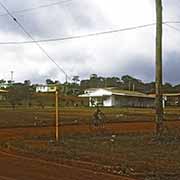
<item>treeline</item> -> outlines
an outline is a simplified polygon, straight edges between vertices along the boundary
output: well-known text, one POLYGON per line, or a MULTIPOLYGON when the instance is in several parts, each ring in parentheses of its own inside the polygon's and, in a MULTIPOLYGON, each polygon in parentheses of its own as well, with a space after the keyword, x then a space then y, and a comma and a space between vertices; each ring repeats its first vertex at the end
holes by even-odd
MULTIPOLYGON (((48 85, 55 85, 60 88, 59 89, 61 94, 63 95, 67 95, 76 96, 83 93, 84 90, 90 88, 103 88, 116 87, 116 88, 124 90, 137 91, 145 93, 155 93, 155 82, 146 83, 141 80, 128 75, 125 75, 120 78, 118 77, 105 77, 99 76, 96 74, 91 74, 89 78, 87 79, 80 80, 80 76, 75 76, 73 77, 71 82, 60 83, 60 81, 56 80, 46 79, 45 83, 48 85)), ((35 93, 37 84, 32 84, 30 80, 26 80, 22 83, 15 83, 9 82, 10 86, 8 86, 9 96, 9 100, 13 102, 14 98, 19 98, 21 95, 21 98, 26 99, 30 99, 33 93, 35 93), (12 94, 16 94, 16 97, 12 97, 11 98, 12 94)), ((165 83, 163 86, 163 93, 171 93, 180 92, 180 84, 176 85, 173 85, 169 83, 165 83)), ((6 82, 5 80, 0 80, 0 86, 6 82)))
MULTIPOLYGON (((47 79, 46 82, 47 85, 55 85, 60 88, 59 89, 60 95, 61 97, 65 96, 74 97, 78 95, 83 93, 85 89, 92 88, 103 88, 116 87, 116 88, 124 90, 137 91, 145 93, 155 93, 155 82, 146 83, 141 80, 128 75, 125 75, 120 78, 118 77, 105 77, 99 76, 96 74, 92 74, 88 79, 80 80, 79 81, 80 76, 75 76, 73 77, 71 82, 60 83, 58 80, 55 80, 47 79)), ((47 98, 40 96, 38 96, 36 92, 36 88, 39 84, 32 84, 30 80, 26 80, 22 83, 7 82, 4 80, 0 80, 0 87, 2 88, 4 84, 8 84, 8 86, 4 89, 8 90, 8 92, 6 96, 6 102, 4 103, 8 102, 13 107, 20 105, 32 106, 34 104, 38 104, 38 105, 43 107, 47 102, 47 98)), ((163 86, 163 93, 180 93, 180 84, 176 85, 173 85, 169 83, 165 83, 163 86)), ((69 101, 73 102, 69 104, 74 104, 73 99, 72 99, 67 102, 64 101, 64 103, 69 103, 69 101)), ((1 100, 1 104, 3 103, 1 100)))
MULTIPOLYGON (((155 82, 146 83, 139 79, 137 79, 131 76, 127 75, 122 76, 121 78, 117 77, 102 77, 95 74, 92 74, 89 79, 84 80, 80 81, 80 87, 81 89, 94 88, 101 88, 116 87, 120 89, 133 91, 137 91, 145 93, 155 93, 155 82)), ((163 86, 163 92, 165 93, 180 92, 180 84, 173 86, 173 85, 169 83, 165 83, 163 86)))

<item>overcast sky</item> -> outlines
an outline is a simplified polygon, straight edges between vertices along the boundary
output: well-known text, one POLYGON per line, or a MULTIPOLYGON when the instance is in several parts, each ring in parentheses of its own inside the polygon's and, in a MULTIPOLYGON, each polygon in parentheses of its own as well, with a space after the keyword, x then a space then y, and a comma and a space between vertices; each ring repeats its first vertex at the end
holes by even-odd
MULTIPOLYGON (((17 19, 32 36, 36 40, 52 38, 56 38, 80 35, 141 25, 155 22, 155 0, 74 0, 70 1, 64 0, 1 0, 1 2, 12 12, 28 8, 35 8, 39 6, 64 1, 64 3, 38 9, 31 11, 14 14, 17 19)), ((43 43, 40 44, 48 53, 66 72, 69 76, 78 75, 83 79, 88 78, 90 74, 95 73, 101 76, 120 76, 128 74, 141 79, 147 82, 154 81, 155 67, 155 26, 140 29, 115 33, 92 37, 62 41, 43 43)), ((10 71, 14 71, 14 77, 15 81, 23 81, 28 78, 34 83, 42 83, 48 78, 57 79, 63 82, 65 78, 63 73, 40 51, 36 45, 32 44, 24 45, 0 45, 1 60, 0 71, 0 79, 10 79, 10 71)), ((180 83, 180 32, 165 26, 164 25, 163 51, 164 81, 172 83, 180 83)), ((0 42, 15 41, 26 41, 30 39, 9 16, 0 16, 0 42)), ((164 21, 180 21, 180 0, 163 0, 163 11, 164 21)), ((6 13, 4 9, 0 7, 0 14, 6 13)), ((180 24, 170 24, 180 29, 180 24)))

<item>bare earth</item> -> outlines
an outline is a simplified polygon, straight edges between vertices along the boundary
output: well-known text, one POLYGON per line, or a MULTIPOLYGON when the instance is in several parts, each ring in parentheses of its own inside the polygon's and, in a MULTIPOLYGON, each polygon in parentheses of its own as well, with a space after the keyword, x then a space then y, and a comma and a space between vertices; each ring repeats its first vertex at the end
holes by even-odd
MULTIPOLYGON (((34 158, 28 158, 23 156, 15 155, 0 151, 0 180, 53 180, 57 179, 64 180, 108 180, 133 180, 129 178, 118 176, 108 174, 84 169, 74 166, 64 165, 38 159, 34 158)), ((27 136, 47 135, 54 136, 54 127, 31 127, 27 128, 6 128, 0 129, 0 140, 16 139, 20 140, 27 136)), ((134 123, 113 123, 105 125, 105 132, 117 133, 138 132, 153 132, 156 125, 152 122, 136 122, 134 123)), ((60 127, 60 132, 64 134, 83 133, 94 133, 90 131, 88 125, 68 125, 66 126, 60 127)), ((166 122, 166 126, 171 129, 180 126, 180 121, 175 121, 171 122, 166 122)))
MULTIPOLYGON (((36 136, 39 135, 45 135, 54 136, 55 134, 55 127, 50 126, 48 127, 35 127, 7 128, 0 128, 0 140, 7 139, 11 138, 10 139, 14 138, 17 139, 21 139, 25 137, 23 136, 30 135, 36 136)), ((134 122, 128 123, 130 122, 127 122, 123 123, 111 123, 105 124, 104 132, 117 133, 123 133, 138 132, 142 132, 151 133, 155 131, 155 123, 153 122, 134 122)), ((59 131, 61 135, 66 134, 73 134, 80 133, 84 134, 89 133, 94 133, 94 131, 90 130, 88 125, 83 124, 81 125, 64 125, 59 127, 59 131)), ((171 129, 175 128, 180 127, 180 120, 176 120, 178 121, 171 121, 165 122, 165 126, 171 129)))
POLYGON ((43 160, 38 160, 36 159, 23 157, 11 154, 4 152, 0 152, 0 180, 60 180, 103 180, 133 180, 133 179, 101 173, 69 166, 45 161, 43 160))

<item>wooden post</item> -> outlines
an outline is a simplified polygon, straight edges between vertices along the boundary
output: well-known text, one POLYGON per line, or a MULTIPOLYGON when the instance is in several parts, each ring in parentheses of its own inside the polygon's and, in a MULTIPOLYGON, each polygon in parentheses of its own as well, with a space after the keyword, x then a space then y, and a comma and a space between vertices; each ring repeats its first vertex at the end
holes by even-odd
POLYGON ((162 131, 163 125, 163 111, 162 94, 162 0, 156 0, 156 98, 155 102, 156 108, 156 135, 160 135, 162 131))
POLYGON ((55 114, 56 117, 54 118, 56 119, 55 124, 55 136, 57 143, 59 140, 59 112, 58 108, 59 110, 58 105, 58 91, 56 88, 55 95, 55 103, 56 101, 55 109, 56 113, 55 114))
POLYGON ((135 91, 135 84, 133 82, 133 91, 135 91))

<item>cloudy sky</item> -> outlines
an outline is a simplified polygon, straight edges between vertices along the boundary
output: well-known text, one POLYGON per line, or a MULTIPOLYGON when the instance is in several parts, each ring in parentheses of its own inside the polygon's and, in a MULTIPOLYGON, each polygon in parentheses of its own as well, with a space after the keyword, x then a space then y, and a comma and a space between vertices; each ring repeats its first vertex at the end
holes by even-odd
MULTIPOLYGON (((32 36, 35 40, 39 40, 53 38, 59 38, 83 35, 93 33, 142 25, 155 22, 155 0, 25 0, 0 0, 11 12, 19 11, 24 9, 35 8, 33 11, 24 11, 13 14, 23 26, 32 36)), ((95 73, 101 76, 120 76, 128 74, 141 79, 147 82, 154 80, 155 65, 155 26, 139 29, 97 36, 70 40, 41 43, 41 45, 47 52, 66 72, 69 76, 78 75, 83 79, 88 78, 90 74, 95 73)), ((47 78, 58 79, 62 82, 65 80, 65 76, 42 52, 35 44, 20 44, 18 45, 0 45, 1 58, 0 73, 0 79, 10 79, 10 71, 14 71, 14 77, 15 81, 23 81, 28 78, 34 83, 43 83, 47 78)), ((180 24, 170 24, 175 27, 179 28, 179 32, 164 25, 163 51, 164 81, 172 83, 180 83, 180 24)), ((19 42, 24 41, 29 41, 29 38, 13 20, 9 16, 5 15, 6 11, 0 6, 0 43, 4 42, 15 41, 19 42)), ((163 0, 163 5, 164 21, 180 21, 180 0, 163 0)))

